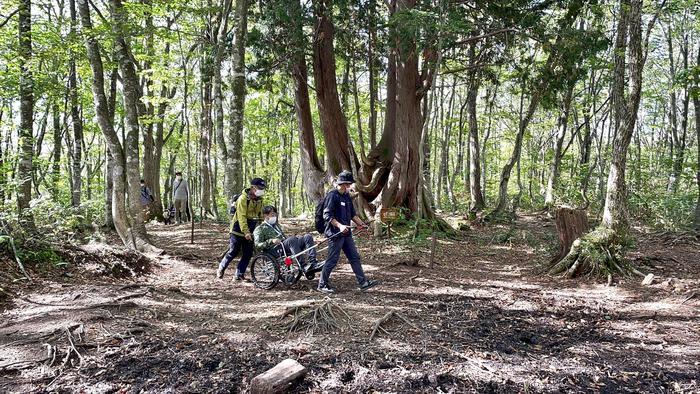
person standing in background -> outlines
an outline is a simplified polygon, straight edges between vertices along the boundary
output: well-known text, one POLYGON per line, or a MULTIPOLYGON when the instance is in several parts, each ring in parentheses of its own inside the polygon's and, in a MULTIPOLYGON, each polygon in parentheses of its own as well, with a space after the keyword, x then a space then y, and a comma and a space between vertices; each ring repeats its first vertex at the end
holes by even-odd
POLYGON ((182 176, 182 172, 179 171, 175 173, 176 179, 173 186, 173 202, 175 209, 176 224, 181 224, 183 215, 187 215, 186 209, 187 210, 189 194, 189 188, 187 183, 182 176))

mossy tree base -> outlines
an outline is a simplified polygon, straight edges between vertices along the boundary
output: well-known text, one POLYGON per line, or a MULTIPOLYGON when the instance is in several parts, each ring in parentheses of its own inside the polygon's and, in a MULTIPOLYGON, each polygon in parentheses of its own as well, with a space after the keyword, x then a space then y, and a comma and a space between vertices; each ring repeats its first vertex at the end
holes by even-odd
POLYGON ((562 274, 569 278, 582 276, 595 277, 607 277, 610 282, 613 275, 620 275, 627 276, 633 273, 642 274, 623 260, 623 253, 627 245, 626 239, 613 229, 603 227, 599 227, 573 242, 571 249, 568 254, 555 264, 548 272, 553 275, 562 274))

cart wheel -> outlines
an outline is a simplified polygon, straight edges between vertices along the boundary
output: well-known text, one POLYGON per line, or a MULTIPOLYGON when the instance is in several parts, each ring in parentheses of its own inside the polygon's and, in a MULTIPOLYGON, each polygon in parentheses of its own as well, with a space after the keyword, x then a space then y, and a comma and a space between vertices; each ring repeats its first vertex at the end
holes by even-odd
POLYGON ((251 272, 252 280, 255 286, 262 289, 267 290, 274 288, 277 284, 280 278, 280 270, 276 260, 270 255, 263 253, 254 257, 251 263, 251 272))
POLYGON ((301 270, 297 261, 295 261, 289 266, 284 265, 284 258, 280 258, 281 261, 279 265, 280 277, 280 281, 284 283, 286 286, 290 286, 296 283, 301 277, 303 273, 301 270))

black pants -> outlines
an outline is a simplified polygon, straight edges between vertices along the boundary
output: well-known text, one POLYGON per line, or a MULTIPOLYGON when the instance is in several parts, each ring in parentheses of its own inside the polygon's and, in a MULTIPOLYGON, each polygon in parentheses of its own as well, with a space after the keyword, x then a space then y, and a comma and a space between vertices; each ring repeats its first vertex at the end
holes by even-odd
MULTIPOLYGON (((292 255, 297 254, 314 246, 315 242, 311 234, 306 234, 303 236, 292 236, 285 239, 282 243, 287 255, 292 255)), ((316 248, 308 250, 305 254, 309 256, 309 262, 316 262, 316 248)), ((303 254, 297 257, 301 264, 304 265, 306 260, 303 254)), ((284 255, 281 250, 279 250, 277 255, 284 255)), ((277 249, 281 249, 278 245, 277 249)))
POLYGON ((242 255, 237 267, 237 273, 244 274, 253 255, 254 249, 254 242, 248 240, 244 237, 231 234, 230 239, 229 249, 220 263, 220 269, 225 270, 231 262, 239 253, 242 249, 242 255))

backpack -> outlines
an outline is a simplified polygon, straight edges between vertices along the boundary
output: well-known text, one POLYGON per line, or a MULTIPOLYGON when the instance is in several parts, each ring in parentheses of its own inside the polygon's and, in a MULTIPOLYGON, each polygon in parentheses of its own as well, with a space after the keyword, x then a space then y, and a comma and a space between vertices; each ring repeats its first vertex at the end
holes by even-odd
POLYGON ((318 202, 315 208, 315 230, 321 234, 325 234, 326 222, 324 219, 323 214, 324 208, 329 197, 331 192, 329 192, 323 199, 318 202))
POLYGON ((232 217, 233 216, 236 214, 237 206, 237 202, 238 198, 242 195, 238 194, 235 194, 233 197, 230 208, 229 209, 229 213, 232 217))

